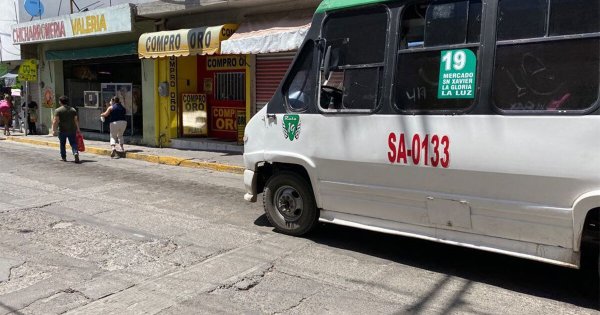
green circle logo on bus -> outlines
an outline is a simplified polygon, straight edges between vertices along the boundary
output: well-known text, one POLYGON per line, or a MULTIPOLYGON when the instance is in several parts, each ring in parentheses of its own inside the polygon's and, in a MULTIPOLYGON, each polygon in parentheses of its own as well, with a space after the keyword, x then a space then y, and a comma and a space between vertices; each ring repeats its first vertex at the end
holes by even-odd
POLYGON ((283 131, 285 139, 290 139, 288 140, 293 141, 294 139, 298 139, 300 134, 301 128, 300 118, 299 115, 284 115, 283 120, 283 131))

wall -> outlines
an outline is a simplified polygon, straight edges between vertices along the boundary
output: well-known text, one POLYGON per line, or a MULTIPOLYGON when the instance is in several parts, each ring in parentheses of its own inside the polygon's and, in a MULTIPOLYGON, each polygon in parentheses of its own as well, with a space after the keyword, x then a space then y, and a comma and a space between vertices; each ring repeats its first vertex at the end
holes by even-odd
POLYGON ((38 79, 39 89, 39 95, 33 95, 34 99, 39 99, 40 113, 39 121, 42 134, 51 130, 53 113, 55 108, 57 108, 56 104, 58 104, 58 97, 64 94, 64 84, 63 65, 62 61, 55 61, 45 62, 43 61, 39 63, 39 75, 38 79), (44 92, 48 89, 54 92, 54 108, 48 108, 43 105, 44 99, 44 92))
POLYGON ((19 45, 13 45, 11 25, 17 23, 18 17, 16 9, 15 0, 0 0, 0 8, 2 8, 2 17, 0 20, 0 62, 21 60, 21 57, 19 45))
POLYGON ((143 124, 143 143, 148 145, 159 146, 158 139, 159 128, 158 130, 156 120, 158 118, 156 102, 158 98, 157 89, 155 85, 156 79, 158 75, 158 70, 156 60, 150 59, 141 59, 142 67, 142 102, 143 124))

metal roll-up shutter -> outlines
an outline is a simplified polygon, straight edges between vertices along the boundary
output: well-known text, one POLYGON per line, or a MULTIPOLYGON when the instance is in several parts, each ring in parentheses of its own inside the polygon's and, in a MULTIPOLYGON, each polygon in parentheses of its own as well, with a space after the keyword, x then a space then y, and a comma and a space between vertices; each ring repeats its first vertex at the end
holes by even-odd
POLYGON ((256 61, 256 113, 269 102, 287 71, 295 56, 295 52, 292 53, 278 54, 258 55, 256 61))

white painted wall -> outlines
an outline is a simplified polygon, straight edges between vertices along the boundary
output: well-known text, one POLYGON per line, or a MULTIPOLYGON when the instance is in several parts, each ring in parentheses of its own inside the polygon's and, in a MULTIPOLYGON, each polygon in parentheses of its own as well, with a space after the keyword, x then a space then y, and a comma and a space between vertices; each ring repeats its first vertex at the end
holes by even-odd
POLYGON ((0 8, 2 8, 2 13, 0 16, 0 62, 12 61, 21 59, 20 50, 19 45, 13 45, 11 30, 11 25, 16 24, 18 19, 16 3, 17 0, 0 0, 0 8))

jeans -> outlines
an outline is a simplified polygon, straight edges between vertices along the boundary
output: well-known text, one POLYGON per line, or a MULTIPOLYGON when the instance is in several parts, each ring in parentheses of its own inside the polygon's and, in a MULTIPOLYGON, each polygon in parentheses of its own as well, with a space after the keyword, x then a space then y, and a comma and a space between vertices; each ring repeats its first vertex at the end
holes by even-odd
POLYGON ((37 122, 32 122, 31 117, 29 114, 28 117, 29 134, 33 135, 37 134, 36 123, 37 122))
POLYGON ((66 140, 68 139, 70 145, 72 149, 73 155, 79 154, 78 153, 78 151, 76 137, 76 133, 69 133, 59 132, 59 136, 58 134, 60 145, 60 150, 61 158, 66 158, 66 140))

